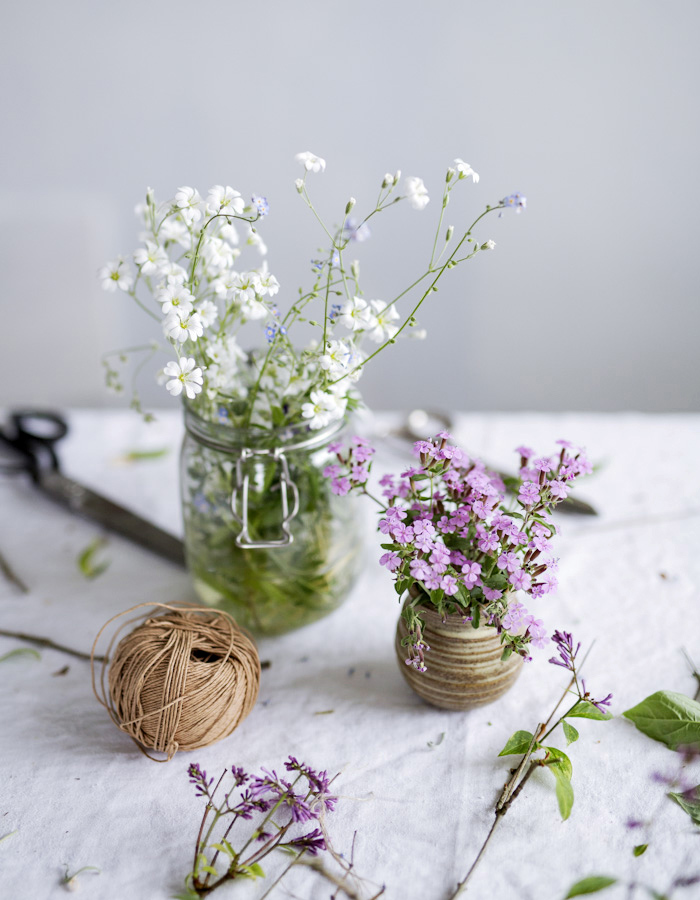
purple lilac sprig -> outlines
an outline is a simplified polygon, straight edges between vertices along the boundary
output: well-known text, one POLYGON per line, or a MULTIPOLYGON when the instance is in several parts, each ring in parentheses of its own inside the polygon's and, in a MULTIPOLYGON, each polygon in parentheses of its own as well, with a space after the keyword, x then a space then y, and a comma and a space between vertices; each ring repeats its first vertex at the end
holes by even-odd
POLYGON ((516 499, 506 505, 506 487, 501 477, 448 441, 451 435, 442 431, 431 441, 417 441, 413 447, 417 462, 397 475, 387 473, 380 479, 381 499, 369 493, 367 486, 374 450, 365 439, 355 436, 345 452, 341 443, 330 445, 336 459, 324 471, 334 493, 344 495, 354 490, 369 495, 381 508, 378 528, 384 537, 379 563, 392 574, 397 594, 408 599, 402 612, 409 632, 404 640, 407 664, 425 672, 427 647, 422 639, 421 606, 431 605, 443 615, 458 614, 477 628, 482 622, 495 628, 502 638, 504 657, 515 651, 528 660, 530 645, 543 649, 549 640, 543 624, 517 597, 517 591, 536 599, 556 591, 558 561, 553 555, 552 539, 557 532, 550 513, 566 498, 575 479, 593 471, 584 451, 563 440, 553 456, 538 456, 529 447, 519 446, 519 477, 508 484, 516 499))
MULTIPOLYGON (((585 661, 577 662, 576 658, 581 646, 570 633, 555 631, 553 639, 559 650, 559 658, 551 658, 550 663, 567 669, 571 674, 570 681, 546 721, 539 724, 531 731, 518 730, 509 738, 499 756, 520 756, 519 764, 513 767, 494 808, 495 819, 478 853, 463 879, 458 884, 448 900, 454 900, 466 887, 494 834, 496 829, 535 771, 545 769, 553 775, 559 812, 563 820, 568 819, 574 804, 574 792, 571 784, 572 764, 566 752, 552 745, 548 739, 561 724, 567 748, 579 738, 578 730, 568 720, 585 718, 600 721, 612 719, 610 712, 601 712, 598 704, 590 699, 590 695, 578 686, 584 682, 580 677, 580 669, 585 661), (575 701, 562 715, 556 714, 570 693, 574 693, 575 701)), ((609 704, 611 694, 603 701, 598 702, 602 705, 609 704)))
POLYGON ((198 796, 207 798, 195 846, 193 868, 186 880, 193 896, 205 896, 222 884, 240 878, 260 877, 264 875, 260 862, 274 850, 283 850, 297 858, 303 854, 315 856, 327 849, 323 830, 318 827, 307 830, 310 823, 318 823, 326 812, 333 812, 338 799, 331 792, 331 782, 326 771, 316 771, 291 755, 284 765, 292 780, 279 776, 276 771, 263 768, 256 774, 250 774, 238 766, 224 771, 212 790, 213 781, 197 763, 189 764, 188 775, 198 796), (232 778, 231 788, 217 799, 219 789, 226 777, 232 778), (255 823, 242 829, 239 824, 256 819, 255 823))

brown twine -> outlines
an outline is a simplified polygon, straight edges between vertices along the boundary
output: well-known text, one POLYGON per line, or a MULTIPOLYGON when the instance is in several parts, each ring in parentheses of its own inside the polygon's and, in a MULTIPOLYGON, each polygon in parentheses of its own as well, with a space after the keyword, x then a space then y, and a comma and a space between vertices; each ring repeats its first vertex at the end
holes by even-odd
POLYGON ((143 602, 113 617, 99 631, 91 650, 91 670, 93 691, 119 728, 131 736, 145 755, 158 762, 169 761, 178 750, 189 751, 212 744, 231 734, 254 707, 259 692, 260 662, 255 644, 227 612, 200 607, 143 602), (117 618, 144 607, 169 610, 161 615, 143 614, 122 623, 111 638, 100 672, 99 691, 95 676, 95 649, 102 634, 117 618), (143 622, 127 635, 113 648, 121 632, 136 621, 143 622), (152 756, 148 750, 166 753, 166 760, 152 756))

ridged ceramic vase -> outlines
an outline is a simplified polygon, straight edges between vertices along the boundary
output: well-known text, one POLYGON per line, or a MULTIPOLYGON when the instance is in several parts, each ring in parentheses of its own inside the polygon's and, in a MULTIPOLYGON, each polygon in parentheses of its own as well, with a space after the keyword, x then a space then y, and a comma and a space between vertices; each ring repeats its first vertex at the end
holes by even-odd
POLYGON ((405 663, 407 653, 401 642, 408 632, 403 617, 399 618, 395 642, 398 664, 405 679, 414 692, 433 706, 451 710, 463 710, 491 703, 504 694, 514 683, 519 676, 523 661, 519 655, 513 654, 505 661, 501 661, 502 649, 499 635, 494 628, 484 626, 474 629, 470 623, 464 623, 461 615, 449 615, 444 623, 436 610, 425 607, 420 610, 424 622, 423 639, 431 649, 425 655, 426 671, 422 673, 405 663))

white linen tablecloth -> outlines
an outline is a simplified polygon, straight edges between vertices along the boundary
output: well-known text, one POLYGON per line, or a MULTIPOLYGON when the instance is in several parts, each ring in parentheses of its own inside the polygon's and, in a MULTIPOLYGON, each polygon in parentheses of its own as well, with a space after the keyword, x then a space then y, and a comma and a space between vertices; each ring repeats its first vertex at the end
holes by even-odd
MULTIPOLYGON (((355 865, 358 874, 387 887, 386 897, 442 900, 466 870, 491 824, 494 801, 514 758, 496 759, 510 734, 544 720, 566 684, 567 673, 546 663, 554 649, 537 652, 512 690, 494 705, 465 713, 444 712, 425 705, 405 685, 394 658, 393 641, 398 605, 389 576, 377 563, 380 552, 373 511, 367 503, 364 568, 348 603, 328 618, 290 635, 259 641, 260 658, 269 660, 256 709, 229 739, 161 766, 150 761, 117 729, 93 697, 88 663, 44 649, 39 663, 22 656, 0 663, 1 772, 0 837, 17 831, 0 843, 0 898, 38 900, 63 896, 63 867, 99 866, 102 874, 79 876, 82 895, 107 900, 162 900, 183 887, 203 806, 187 781, 187 764, 196 759, 211 776, 231 765, 280 768, 288 754, 340 776, 334 784, 341 801, 327 822, 336 848, 347 855, 356 830, 355 865)), ((587 645, 597 640, 585 668, 589 687, 598 695, 613 694, 616 715, 658 689, 695 693, 681 647, 700 661, 700 415, 521 414, 459 415, 453 439, 496 466, 514 468, 516 446, 523 442, 546 454, 560 436, 584 445, 601 468, 578 491, 602 512, 598 518, 559 517, 560 589, 532 605, 551 630, 566 628, 587 645)), ((573 881, 592 873, 646 881, 662 892, 676 875, 699 871, 697 830, 650 775, 675 768, 675 755, 618 716, 608 724, 579 720, 580 740, 569 748, 576 801, 569 821, 560 821, 549 772, 533 777, 501 825, 466 896, 477 898, 562 898, 573 881), (655 815, 656 824, 648 851, 637 859, 631 849, 642 840, 624 822, 655 815)), ((25 478, 0 476, 0 550, 32 590, 25 596, 0 579, 0 628, 36 633, 86 651, 106 619, 139 602, 194 600, 187 573, 114 536, 101 554, 112 562, 105 573, 91 582, 79 573, 75 559, 101 529, 62 510, 36 492, 25 478)), ((179 414, 167 411, 146 426, 133 413, 79 411, 70 416, 71 432, 59 450, 65 472, 175 532, 180 528, 176 454, 182 428, 179 414), (125 464, 122 458, 129 450, 169 448, 164 458, 125 464)), ((299 870, 273 897, 327 898, 333 890, 314 873, 299 870)), ((374 476, 406 463, 395 441, 382 445, 374 476)), ((227 886, 213 896, 250 898, 261 895, 261 884, 227 886)), ((0 655, 21 644, 2 636, 0 655)), ((698 886, 678 896, 700 896, 698 886)), ((626 896, 615 887, 603 897, 626 896)), ((378 416, 379 426, 397 418, 378 416)))

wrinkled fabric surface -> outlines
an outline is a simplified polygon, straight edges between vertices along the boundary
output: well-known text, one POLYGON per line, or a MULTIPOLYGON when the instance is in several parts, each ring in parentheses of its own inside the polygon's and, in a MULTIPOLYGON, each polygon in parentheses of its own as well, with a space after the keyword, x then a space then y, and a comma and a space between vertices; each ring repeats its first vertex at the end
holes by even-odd
MULTIPOLYGON (((203 807, 187 780, 187 763, 197 760, 211 776, 232 765, 281 769, 288 754, 339 776, 333 785, 341 800, 327 822, 336 850, 349 856, 355 831, 355 871, 376 884, 387 884, 386 897, 443 900, 463 875, 491 825, 493 804, 515 758, 496 758, 511 733, 543 722, 566 685, 567 673, 546 663, 554 649, 537 652, 510 693, 490 706, 461 714, 425 706, 405 685, 394 658, 393 640, 398 604, 389 576, 376 562, 381 552, 372 507, 367 503, 364 566, 349 601, 332 616, 293 634, 259 642, 260 657, 272 664, 263 674, 259 705, 229 739, 161 766, 150 761, 114 725, 92 694, 89 663, 44 649, 39 662, 20 656, 0 663, 1 772, 0 841, 0 896, 13 900, 59 898, 64 867, 98 866, 102 873, 79 875, 81 895, 108 900, 162 900, 183 888, 203 807)), ((517 463, 513 448, 523 442, 546 454, 560 436, 584 445, 599 468, 577 491, 601 510, 598 518, 559 517, 560 591, 530 605, 550 629, 568 629, 587 646, 596 641, 585 670, 589 689, 599 697, 613 691, 613 722, 576 721, 581 737, 568 751, 573 764, 574 808, 568 822, 560 821, 550 773, 537 772, 504 819, 465 896, 477 898, 562 898, 573 882, 592 873, 642 881, 663 892, 677 876, 700 874, 698 830, 650 776, 677 768, 676 754, 638 732, 618 714, 658 689, 694 694, 695 686, 680 648, 700 662, 700 415, 517 414, 459 415, 454 440, 494 465, 512 469, 517 463), (655 820, 652 833, 626 829, 628 818, 655 820), (645 855, 633 858, 633 845, 649 842, 645 855)), ((25 479, 0 475, 0 550, 32 590, 25 596, 0 579, 0 627, 38 634, 88 652, 97 632, 109 617, 139 602, 194 600, 187 573, 114 536, 99 555, 111 563, 102 576, 87 581, 75 560, 101 529, 72 516, 39 495, 25 479)), ((59 450, 66 473, 174 531, 181 530, 176 465, 182 418, 175 412, 160 413, 155 424, 145 425, 133 413, 80 411, 71 415, 71 433, 59 450), (168 448, 163 458, 126 463, 128 451, 168 448)), ((303 869, 271 893, 273 897, 328 898, 334 889, 312 872, 303 869)), ((373 477, 405 467, 411 458, 398 440, 381 440, 373 477)), ((248 883, 223 888, 216 897, 259 898, 266 886, 248 883)), ((398 416, 389 414, 364 422, 362 434, 385 430, 398 416)), ((21 644, 16 640, 0 637, 0 656, 21 644)), ((700 765, 685 772, 694 785, 700 782, 700 765)), ((615 886, 602 896, 623 899, 626 890, 615 886)), ((698 885, 676 896, 700 897, 698 885)), ((566 747, 560 729, 550 743, 566 747)))

